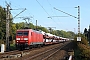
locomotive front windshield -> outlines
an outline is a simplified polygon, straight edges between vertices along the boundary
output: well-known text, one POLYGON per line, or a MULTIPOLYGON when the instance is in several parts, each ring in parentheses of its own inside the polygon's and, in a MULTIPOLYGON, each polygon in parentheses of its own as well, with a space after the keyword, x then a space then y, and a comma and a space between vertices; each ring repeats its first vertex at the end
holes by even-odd
POLYGON ((17 36, 28 36, 28 31, 23 31, 25 32, 17 32, 17 36))
POLYGON ((28 36, 28 32, 23 32, 24 37, 25 36, 28 36))

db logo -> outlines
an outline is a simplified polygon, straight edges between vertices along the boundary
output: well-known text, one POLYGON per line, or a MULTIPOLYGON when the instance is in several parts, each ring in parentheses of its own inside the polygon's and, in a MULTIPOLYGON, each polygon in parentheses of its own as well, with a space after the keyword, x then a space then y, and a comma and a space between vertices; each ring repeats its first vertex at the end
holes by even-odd
POLYGON ((23 40, 23 38, 20 39, 23 40))

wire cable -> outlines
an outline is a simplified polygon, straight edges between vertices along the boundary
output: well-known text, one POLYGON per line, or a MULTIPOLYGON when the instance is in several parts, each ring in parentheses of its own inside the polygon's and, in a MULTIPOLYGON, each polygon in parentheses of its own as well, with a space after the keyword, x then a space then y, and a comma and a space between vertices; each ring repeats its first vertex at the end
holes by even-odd
POLYGON ((49 16, 50 16, 46 10, 44 8, 39 2, 39 1, 36 0, 38 3, 49 16))
MULTIPOLYGON (((48 4, 51 6, 51 10, 53 13, 54 14, 57 16, 52 16, 50 17, 64 17, 62 16, 58 16, 56 14, 52 9, 52 7, 53 7, 51 3, 47 0, 48 4)), ((59 26, 59 25, 53 18, 52 20, 59 26)), ((59 20, 59 18, 56 19, 59 20)))
POLYGON ((48 15, 49 17, 47 18, 51 18, 57 25, 58 23, 57 22, 52 19, 52 18, 44 8, 39 2, 39 1, 36 0, 38 3, 48 15))

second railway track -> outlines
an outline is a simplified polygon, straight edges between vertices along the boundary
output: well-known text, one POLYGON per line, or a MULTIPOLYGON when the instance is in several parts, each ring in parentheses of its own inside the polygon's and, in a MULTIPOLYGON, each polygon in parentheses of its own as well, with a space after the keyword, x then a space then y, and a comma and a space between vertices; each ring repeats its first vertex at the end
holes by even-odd
POLYGON ((70 43, 71 42, 66 42, 68 43, 57 45, 59 46, 56 46, 53 48, 46 50, 43 51, 38 53, 31 56, 29 54, 27 57, 23 57, 19 59, 26 60, 47 60, 52 56, 62 49, 63 47, 70 43))

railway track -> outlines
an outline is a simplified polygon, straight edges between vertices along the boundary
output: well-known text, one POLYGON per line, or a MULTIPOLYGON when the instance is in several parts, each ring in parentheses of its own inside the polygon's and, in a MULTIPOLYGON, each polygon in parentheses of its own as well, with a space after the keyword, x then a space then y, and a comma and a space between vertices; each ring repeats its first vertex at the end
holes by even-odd
POLYGON ((40 52, 31 56, 29 54, 26 58, 26 56, 19 59, 26 60, 48 60, 48 58, 49 58, 55 54, 59 52, 57 51, 59 51, 65 46, 71 42, 69 42, 62 45, 59 45, 53 48, 46 50, 45 50, 42 52, 40 52))
POLYGON ((20 51, 16 50, 8 52, 0 53, 0 59, 2 58, 9 57, 7 56, 12 55, 20 53, 20 51))
MULTIPOLYGON (((58 52, 61 51, 62 48, 71 42, 65 42, 64 44, 63 43, 60 43, 60 44, 55 44, 55 45, 45 46, 40 48, 34 48, 29 50, 19 51, 17 49, 16 51, 6 52, 6 53, 4 53, 3 55, 2 54, 0 54, 0 60, 48 60, 49 59, 50 60, 51 57, 54 56, 54 54, 57 54, 58 52), (16 57, 12 57, 13 55, 16 56, 16 57), (5 58, 4 56, 6 56, 5 58), (17 57, 18 56, 18 57, 17 57), (3 57, 3 58, 2 57, 3 57), (1 58, 2 58, 2 59, 1 58)), ((62 54, 62 53, 61 54, 62 54)))
POLYGON ((49 58, 53 55, 59 51, 65 46, 68 44, 64 44, 66 45, 56 47, 46 51, 33 56, 23 60, 48 60, 48 58, 49 58))
POLYGON ((39 48, 34 48, 30 50, 19 51, 19 50, 10 51, 8 52, 0 53, 0 60, 5 59, 5 60, 11 58, 16 58, 21 57, 27 54, 29 54, 29 52, 33 50, 38 49, 39 48))
POLYGON ((0 53, 0 60, 8 60, 10 58, 16 58, 21 56, 22 52, 22 51, 15 50, 13 51, 2 53, 0 53))
POLYGON ((41 60, 42 58, 42 60, 46 59, 50 56, 51 56, 52 53, 56 51, 58 51, 56 50, 60 47, 55 47, 57 48, 53 48, 43 52, 30 57, 26 59, 23 60, 41 60), (50 54, 49 56, 47 55, 50 54), (45 57, 47 58, 44 58, 45 57))
MULTIPOLYGON (((39 49, 41 49, 51 46, 53 46, 55 45, 49 45, 49 46, 45 46, 40 48, 33 48, 29 50, 20 51, 16 50, 8 52, 2 53, 0 53, 0 60, 12 60, 10 59, 15 60, 13 59, 17 60, 14 58, 18 58, 21 57, 21 58, 26 55, 30 54, 31 52, 36 51, 39 49)), ((51 48, 52 48, 53 47, 51 47, 51 48)))

